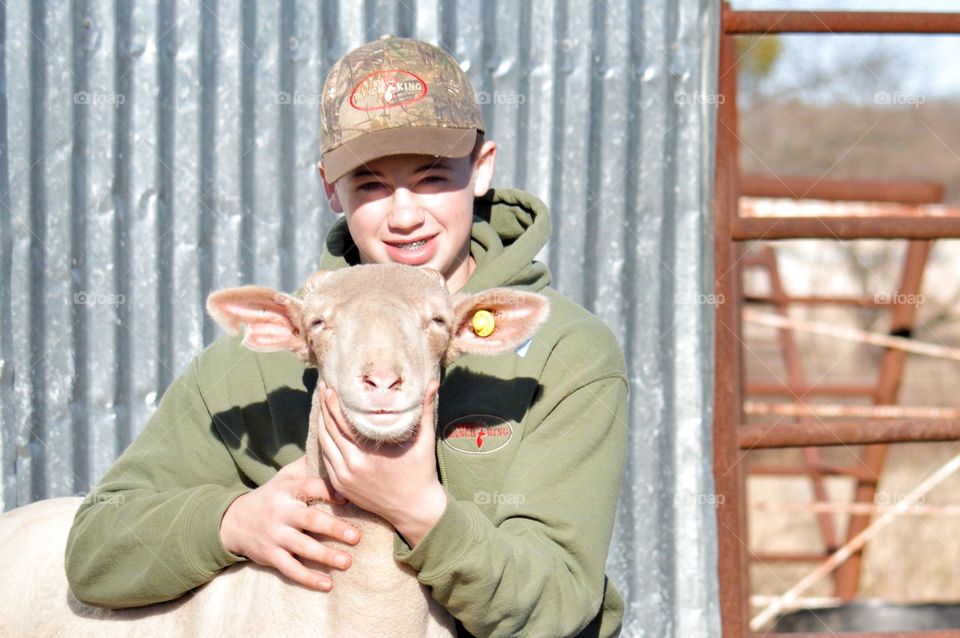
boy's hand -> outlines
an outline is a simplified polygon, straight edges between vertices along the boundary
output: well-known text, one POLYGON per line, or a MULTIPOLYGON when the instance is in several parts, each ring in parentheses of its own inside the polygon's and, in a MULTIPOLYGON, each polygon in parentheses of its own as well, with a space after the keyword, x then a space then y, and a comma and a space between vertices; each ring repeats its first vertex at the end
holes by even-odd
POLYGON ((311 532, 355 544, 359 539, 359 530, 327 513, 308 507, 307 502, 321 500, 341 504, 346 500, 336 493, 325 479, 307 476, 305 456, 281 469, 276 476, 258 488, 239 497, 228 507, 221 521, 220 536, 225 549, 235 554, 245 556, 258 564, 276 569, 293 581, 310 588, 329 591, 333 584, 330 578, 306 567, 297 557, 301 557, 341 570, 347 569, 350 563, 350 554, 332 548, 318 541, 305 532, 311 532))
POLYGON ((353 439, 334 390, 323 386, 321 404, 324 427, 320 428, 320 449, 332 486, 358 507, 383 517, 397 529, 411 547, 416 546, 440 518, 447 504, 447 495, 436 474, 435 403, 439 383, 433 380, 426 389, 421 420, 415 437, 404 445, 369 448, 362 447, 353 439))

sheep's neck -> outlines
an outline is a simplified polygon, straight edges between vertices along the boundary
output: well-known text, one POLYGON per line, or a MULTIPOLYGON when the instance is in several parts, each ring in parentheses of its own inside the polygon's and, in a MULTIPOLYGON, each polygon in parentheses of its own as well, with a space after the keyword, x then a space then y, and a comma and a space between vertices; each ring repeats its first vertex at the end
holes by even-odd
MULTIPOLYGON (((415 573, 409 567, 394 560, 395 530, 386 520, 351 503, 340 505, 321 501, 313 504, 314 508, 328 513, 356 527, 360 533, 359 545, 354 546, 326 537, 317 536, 318 540, 325 544, 337 547, 349 553, 353 558, 351 565, 346 571, 332 570, 310 561, 305 561, 310 567, 329 574, 336 584, 328 595, 338 608, 354 605, 365 598, 356 596, 357 592, 366 592, 383 601, 384 597, 397 596, 410 600, 422 595, 415 573)), ((307 468, 310 475, 324 478, 328 475, 319 453, 319 428, 323 426, 319 402, 322 400, 319 389, 314 394, 307 439, 305 447, 307 468)), ((362 615, 365 611, 361 604, 355 612, 362 615)))
MULTIPOLYGON (((349 502, 344 505, 325 504, 334 516, 338 517, 355 526, 360 530, 362 542, 366 545, 373 543, 389 545, 388 555, 392 555, 394 529, 386 520, 374 514, 360 508, 349 502)), ((313 395, 309 424, 308 433, 305 449, 308 475, 326 478, 328 474, 319 453, 319 428, 323 426, 320 405, 321 393, 319 384, 313 395)))

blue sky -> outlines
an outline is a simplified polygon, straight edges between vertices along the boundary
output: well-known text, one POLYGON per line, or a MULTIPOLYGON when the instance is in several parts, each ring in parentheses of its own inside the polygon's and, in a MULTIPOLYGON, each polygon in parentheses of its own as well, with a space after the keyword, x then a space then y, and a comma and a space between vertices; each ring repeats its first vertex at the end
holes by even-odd
MULTIPOLYGON (((825 73, 836 67, 853 68, 864 75, 863 82, 875 91, 898 91, 906 95, 921 95, 929 99, 941 97, 960 98, 960 36, 791 35, 781 38, 784 46, 781 58, 770 79, 775 86, 790 86, 796 77, 818 71, 825 73), (860 64, 881 47, 892 55, 891 68, 893 79, 875 77, 868 64, 860 64)), ((772 10, 776 9, 799 10, 826 10, 960 12, 960 0, 835 0, 831 2, 820 0, 732 0, 733 9, 772 10)))

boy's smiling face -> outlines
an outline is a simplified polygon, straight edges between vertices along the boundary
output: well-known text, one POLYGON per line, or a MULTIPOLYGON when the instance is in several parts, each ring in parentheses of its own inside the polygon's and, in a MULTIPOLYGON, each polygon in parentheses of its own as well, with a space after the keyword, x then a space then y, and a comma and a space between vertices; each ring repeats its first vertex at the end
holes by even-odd
POLYGON ((373 160, 346 174, 333 185, 324 182, 332 211, 345 213, 350 234, 359 250, 362 263, 394 263, 430 267, 442 273, 451 292, 459 291, 473 272, 474 266, 469 250, 475 197, 483 195, 490 187, 496 150, 495 142, 485 141, 473 155, 459 158, 441 158, 425 155, 394 155, 373 160))

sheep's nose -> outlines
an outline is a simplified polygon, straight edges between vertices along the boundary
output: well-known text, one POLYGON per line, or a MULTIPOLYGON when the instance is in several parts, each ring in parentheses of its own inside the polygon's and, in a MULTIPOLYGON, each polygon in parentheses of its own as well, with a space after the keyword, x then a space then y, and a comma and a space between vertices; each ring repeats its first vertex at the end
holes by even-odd
POLYGON ((371 391, 378 390, 399 390, 402 385, 402 379, 399 375, 392 371, 384 370, 374 370, 362 374, 362 380, 366 389, 371 391))

